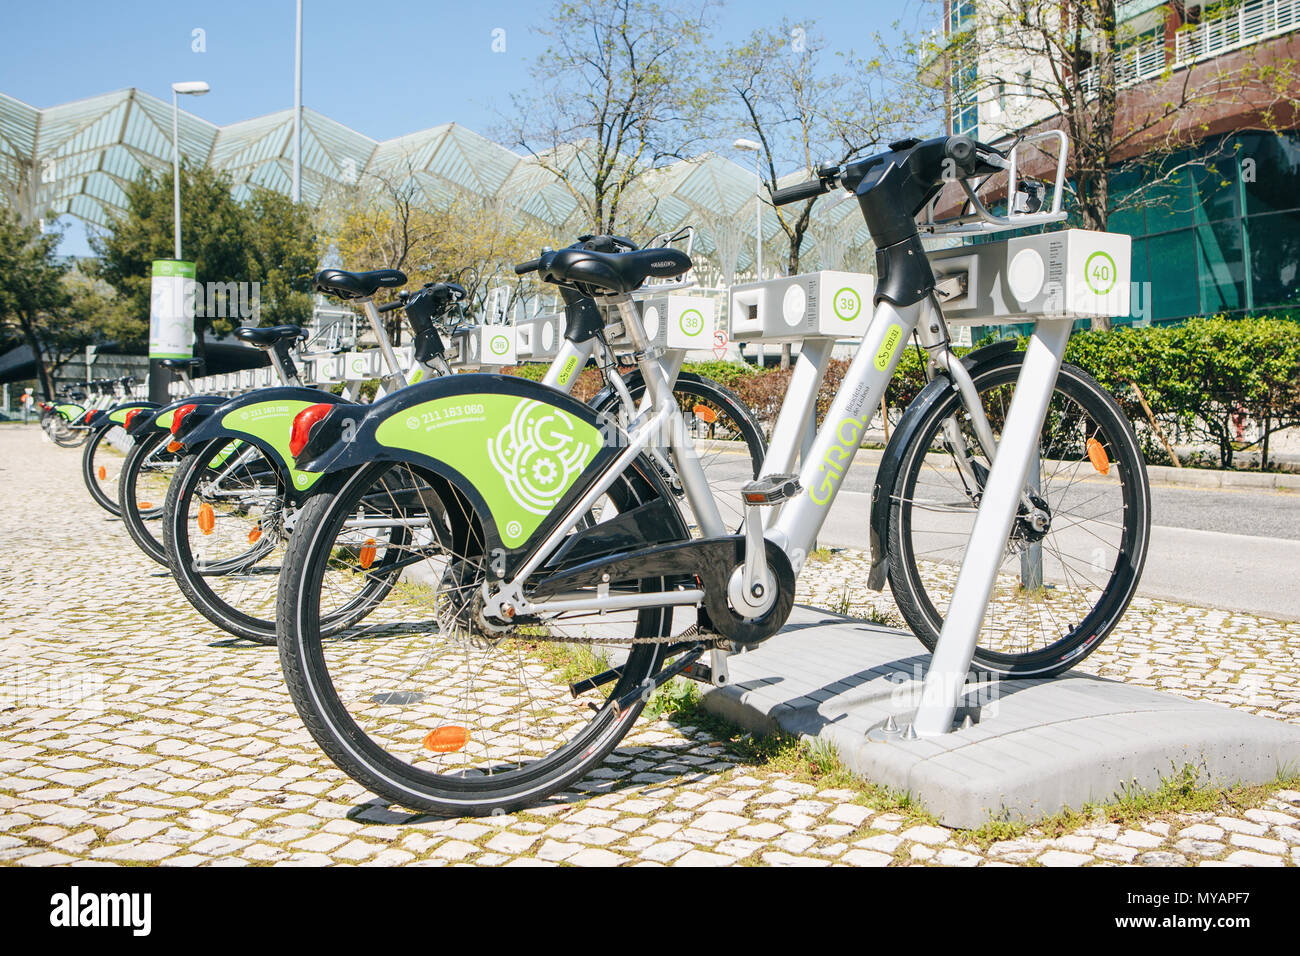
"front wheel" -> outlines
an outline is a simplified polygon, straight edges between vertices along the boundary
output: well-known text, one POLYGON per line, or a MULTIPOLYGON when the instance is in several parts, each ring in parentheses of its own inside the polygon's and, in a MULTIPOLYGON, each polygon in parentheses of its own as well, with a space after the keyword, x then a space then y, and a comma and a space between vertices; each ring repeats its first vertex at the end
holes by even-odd
MULTIPOLYGON (((1133 429, 1113 399, 1093 378, 1077 367, 1063 365, 1041 431, 1038 462, 1031 465, 1022 503, 1005 547, 973 659, 974 667, 1009 677, 1048 677, 1064 672, 1095 650, 1118 622, 1136 590, 1147 551, 1150 507, 1149 480, 1133 429)), ((889 581, 898 607, 917 637, 933 651, 942 628, 990 465, 977 440, 955 388, 928 409, 904 455, 889 497, 889 581)), ((1008 354, 975 369, 973 377, 995 437, 1001 433, 1024 353, 1008 354)))

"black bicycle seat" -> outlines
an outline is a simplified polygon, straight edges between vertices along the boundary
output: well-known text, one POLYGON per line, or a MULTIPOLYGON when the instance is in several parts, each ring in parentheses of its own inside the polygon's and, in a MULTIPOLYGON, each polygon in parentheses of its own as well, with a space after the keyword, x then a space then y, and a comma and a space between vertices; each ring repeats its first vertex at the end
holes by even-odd
POLYGON ((283 325, 271 327, 241 327, 234 330, 235 337, 258 348, 269 349, 274 347, 281 342, 291 342, 304 335, 304 330, 294 325, 283 325))
POLYGON ((170 358, 161 360, 161 366, 171 369, 180 369, 191 370, 196 369, 204 364, 204 359, 196 357, 194 358, 170 358))
POLYGON ((358 299, 371 297, 379 288, 395 288, 407 284, 407 276, 399 270, 386 269, 355 273, 339 269, 327 269, 319 272, 315 278, 315 287, 316 291, 345 299, 358 299))
POLYGON ((681 275, 693 266, 689 256, 677 249, 661 248, 610 254, 584 249, 569 248, 546 253, 541 257, 538 270, 543 280, 562 285, 574 285, 606 294, 628 293, 638 288, 650 277, 666 278, 681 275))

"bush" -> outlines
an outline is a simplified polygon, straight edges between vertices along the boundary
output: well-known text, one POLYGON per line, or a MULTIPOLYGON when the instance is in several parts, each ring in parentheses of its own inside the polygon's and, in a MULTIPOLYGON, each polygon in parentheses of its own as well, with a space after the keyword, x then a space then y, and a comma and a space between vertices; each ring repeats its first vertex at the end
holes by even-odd
MULTIPOLYGON (((1264 469, 1270 464, 1270 438, 1282 429, 1300 425, 1300 323, 1293 317, 1228 318, 1220 316, 1190 320, 1182 325, 1078 332, 1070 340, 1065 359, 1093 375, 1116 399, 1135 426, 1148 462, 1169 462, 1164 441, 1212 445, 1216 450, 1219 467, 1232 468, 1235 452, 1258 445, 1264 469), (1236 441, 1237 426, 1248 421, 1258 426, 1259 438, 1249 443, 1236 441)), ((732 389, 762 420, 769 435, 788 390, 792 371, 776 368, 762 369, 740 362, 708 361, 687 364, 686 368, 732 389)), ((924 354, 909 345, 885 394, 891 421, 896 422, 907 405, 925 385, 924 354)), ((847 370, 848 361, 832 359, 817 399, 817 422, 821 425, 847 370)), ((590 365, 575 384, 574 395, 585 402, 605 385, 598 369, 590 365)), ((538 381, 546 373, 544 363, 502 370, 538 381)))
POLYGON ((1149 460, 1169 460, 1159 433, 1173 442, 1208 443, 1217 449, 1219 467, 1232 468, 1235 451, 1258 444, 1263 468, 1269 467, 1270 439, 1277 431, 1300 423, 1300 324, 1285 319, 1250 317, 1234 319, 1220 316, 1192 319, 1178 326, 1091 331, 1074 335, 1067 350, 1066 360, 1085 369, 1114 395, 1138 429, 1149 460), (1237 427, 1248 420, 1258 425, 1259 439, 1251 443, 1237 442, 1237 427))

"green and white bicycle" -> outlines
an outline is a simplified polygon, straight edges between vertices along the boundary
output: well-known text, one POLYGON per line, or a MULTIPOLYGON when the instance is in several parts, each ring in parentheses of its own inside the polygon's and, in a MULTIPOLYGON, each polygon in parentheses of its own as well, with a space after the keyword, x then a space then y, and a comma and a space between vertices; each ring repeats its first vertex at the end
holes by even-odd
MULTIPOLYGON (((311 425, 295 462, 319 479, 318 491, 299 514, 280 578, 277 638, 286 681, 302 719, 323 750, 354 779, 391 801, 443 814, 507 813, 563 788, 596 766, 621 740, 654 690, 680 673, 721 683, 726 652, 755 647, 786 623, 799 575, 904 349, 915 334, 933 375, 896 429, 875 489, 876 559, 917 637, 942 653, 947 609, 968 569, 986 587, 987 614, 960 623, 972 629, 966 664, 1011 677, 1051 676, 1076 665, 1110 633, 1134 593, 1146 551, 1149 523, 1148 482, 1133 430, 1109 395, 1080 369, 1057 369, 1070 323, 1054 323, 1051 377, 1041 375, 1042 409, 1007 402, 1023 368, 1037 376, 1042 357, 1003 347, 955 356, 916 221, 947 181, 986 177, 1015 165, 993 148, 956 136, 904 143, 772 196, 780 204, 842 187, 855 194, 878 249, 879 280, 873 318, 829 410, 796 474, 796 457, 830 350, 804 349, 758 477, 738 489, 745 516, 740 534, 722 518, 632 294, 650 278, 681 274, 691 263, 678 250, 558 250, 531 264, 545 281, 614 306, 645 383, 647 403, 627 424, 539 384, 470 374, 421 383, 365 408, 328 408, 311 425), (329 632, 325 627, 380 564, 406 568, 400 592, 361 627, 329 632), (676 494, 654 459, 666 450, 683 495, 676 494), (965 551, 999 556, 955 574, 965 551), (1024 421, 1035 434, 1034 450, 1019 437, 1024 421)), ((1019 223, 1060 221, 1059 200, 1051 213, 1019 223)))

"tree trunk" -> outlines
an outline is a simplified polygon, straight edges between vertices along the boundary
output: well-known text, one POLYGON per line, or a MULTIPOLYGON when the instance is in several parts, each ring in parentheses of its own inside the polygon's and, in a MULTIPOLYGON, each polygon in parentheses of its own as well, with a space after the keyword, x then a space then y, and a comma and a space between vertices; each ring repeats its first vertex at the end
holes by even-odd
POLYGON ((37 373, 37 380, 44 393, 46 400, 52 402, 55 398, 55 391, 49 370, 45 363, 43 350, 34 330, 34 325, 29 316, 20 312, 19 319, 25 341, 33 352, 37 373))

